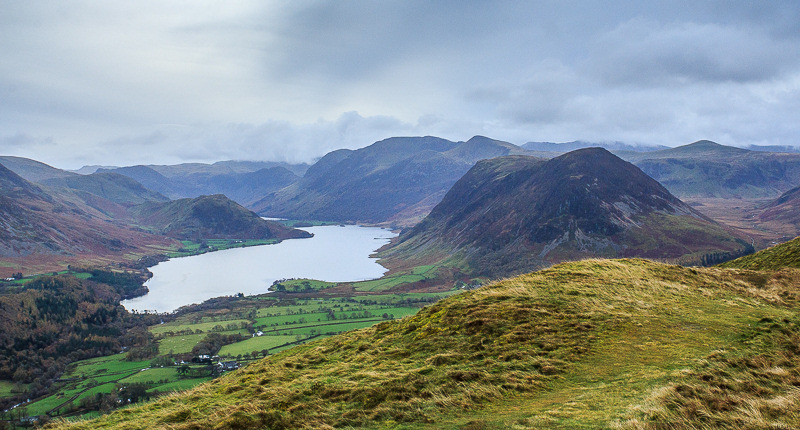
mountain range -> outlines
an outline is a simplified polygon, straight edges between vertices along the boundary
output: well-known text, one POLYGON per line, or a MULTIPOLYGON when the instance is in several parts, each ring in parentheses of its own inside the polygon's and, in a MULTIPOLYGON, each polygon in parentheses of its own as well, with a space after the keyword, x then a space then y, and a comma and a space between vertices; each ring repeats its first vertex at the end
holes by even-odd
POLYGON ((547 142, 528 142, 522 145, 523 148, 534 151, 551 152, 557 154, 561 154, 579 149, 594 147, 603 148, 613 152, 620 151, 648 152, 666 149, 670 148, 662 145, 647 145, 629 144, 621 142, 589 142, 588 141, 576 141, 559 143, 547 142))
POLYGON ((800 184, 800 154, 755 151, 721 145, 711 141, 703 140, 679 147, 644 153, 627 152, 618 155, 637 166, 680 198, 700 197, 735 198, 775 198, 800 184))
MULTIPOLYGON (((210 164, 190 163, 172 166, 129 166, 80 175, 19 157, 0 157, 0 161, 50 195, 68 203, 84 216, 119 226, 133 226, 155 234, 183 238, 212 235, 197 219, 187 222, 168 219, 194 213, 190 208, 200 203, 199 196, 221 194, 263 215, 297 219, 376 224, 406 228, 417 226, 414 240, 402 239, 405 246, 421 249, 409 261, 429 261, 432 255, 455 249, 478 267, 531 268, 588 255, 615 256, 637 255, 652 258, 695 258, 709 251, 731 256, 743 251, 742 242, 750 239, 712 221, 687 206, 675 204, 666 210, 638 200, 633 206, 619 196, 595 196, 596 202, 567 203, 569 208, 585 212, 565 215, 552 206, 553 196, 579 196, 577 189, 567 189, 575 177, 607 177, 607 181, 649 184, 643 194, 661 195, 663 191, 628 166, 605 166, 609 154, 596 147, 581 149, 599 158, 582 163, 581 171, 568 174, 555 170, 543 175, 531 189, 550 189, 548 196, 519 189, 516 197, 501 203, 514 209, 502 215, 491 205, 494 225, 489 228, 487 218, 465 213, 484 204, 455 184, 463 176, 469 184, 490 187, 484 198, 505 196, 503 187, 514 188, 510 178, 522 178, 514 169, 532 172, 548 160, 563 160, 555 152, 529 151, 506 142, 478 136, 461 143, 429 136, 390 138, 357 150, 338 150, 327 154, 312 166, 277 163, 233 161, 210 164), (513 155, 537 156, 531 159, 504 159, 466 174, 478 161, 513 155), (662 217, 669 212, 683 216, 679 226, 674 225, 675 219, 662 217), (523 250, 527 258, 511 263, 510 258, 523 250), (461 226, 458 235, 442 225, 461 226), (666 227, 688 235, 667 234, 666 227), (442 202, 449 190, 455 197, 442 202), (520 204, 524 194, 531 205, 520 204), (608 171, 617 169, 619 174, 613 178, 608 171), (534 218, 540 225, 531 232, 534 218), (690 240, 690 232, 703 232, 690 240), (431 212, 440 202, 444 203, 435 213, 431 212), (695 240, 688 248, 681 243, 695 240), (430 212, 433 216, 421 223, 430 212)), ((663 199, 720 197, 727 199, 776 197, 800 183, 800 154, 758 152, 701 141, 675 148, 636 153, 631 147, 614 143, 614 152, 663 184, 672 195, 663 199)), ((780 220, 791 225, 800 225, 788 219, 795 212, 791 203, 764 209, 761 220, 780 220)), ((565 144, 527 145, 539 149, 591 145, 585 141, 565 144)), ((239 230, 248 237, 256 231, 279 231, 276 227, 239 230)))
POLYGON ((305 164, 293 164, 273 162, 223 161, 211 164, 195 163, 188 163, 176 165, 141 165, 108 169, 98 169, 98 172, 113 172, 127 176, 139 182, 149 189, 156 191, 172 199, 198 197, 202 195, 222 194, 239 203, 246 206, 262 198, 267 194, 282 188, 298 180, 309 167, 305 164))
POLYGON ((592 257, 641 257, 657 259, 699 259, 703 254, 715 252, 743 253, 749 248, 744 236, 709 219, 681 201, 635 166, 600 148, 589 148, 574 151, 546 161, 526 156, 500 157, 479 162, 453 186, 444 198, 423 221, 400 237, 397 244, 380 253, 391 261, 399 260, 411 265, 447 261, 478 275, 494 277, 533 270, 563 261, 592 257))

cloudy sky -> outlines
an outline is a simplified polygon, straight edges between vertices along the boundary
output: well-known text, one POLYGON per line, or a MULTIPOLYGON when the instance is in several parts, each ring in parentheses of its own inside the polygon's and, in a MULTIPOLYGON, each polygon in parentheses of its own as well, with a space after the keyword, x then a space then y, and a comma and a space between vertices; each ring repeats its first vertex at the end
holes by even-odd
POLYGON ((462 141, 479 134, 511 142, 592 140, 676 146, 704 138, 739 147, 751 144, 798 145, 800 133, 800 1, 528 1, 264 1, 76 1, 0 0, 0 154, 31 157, 65 169, 90 164, 121 165, 238 159, 308 162, 336 148, 358 148, 390 136, 431 135, 462 141))

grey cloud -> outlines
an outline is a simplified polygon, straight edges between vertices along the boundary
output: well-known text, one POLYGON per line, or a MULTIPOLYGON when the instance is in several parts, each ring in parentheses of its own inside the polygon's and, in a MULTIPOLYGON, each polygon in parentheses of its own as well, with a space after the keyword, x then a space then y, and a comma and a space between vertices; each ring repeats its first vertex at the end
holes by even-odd
POLYGON ((780 144, 796 144, 800 72, 800 3, 791 0, 766 2, 711 0, 701 2, 618 0, 500 2, 399 0, 194 2, 146 1, 128 3, 73 0, 32 2, 0 1, 0 145, 0 150, 41 158, 57 154, 72 163, 95 157, 89 164, 158 163, 246 158, 308 161, 338 147, 356 148, 395 134, 435 135, 458 140, 481 134, 510 141, 595 139, 677 144, 703 137, 741 145, 756 140, 780 144), (30 145, 13 144, 20 135, 30 139, 30 145))
POLYGON ((586 67, 588 73, 597 72, 604 82, 620 84, 667 86, 697 81, 716 82, 746 82, 773 79, 797 67, 800 59, 800 44, 795 40, 774 39, 757 28, 724 26, 712 23, 681 22, 664 25, 648 20, 638 19, 624 23, 594 43, 592 57, 586 67))
POLYGON ((108 160, 116 159, 115 163, 140 164, 162 164, 186 162, 212 162, 231 159, 238 160, 260 160, 283 161, 294 163, 311 162, 332 150, 343 148, 355 149, 392 135, 414 133, 416 125, 404 123, 391 117, 364 117, 355 112, 348 112, 333 121, 319 121, 303 124, 296 124, 284 121, 270 121, 259 124, 239 123, 210 123, 190 125, 164 124, 155 131, 147 134, 125 137, 101 142, 95 145, 95 150, 108 160))

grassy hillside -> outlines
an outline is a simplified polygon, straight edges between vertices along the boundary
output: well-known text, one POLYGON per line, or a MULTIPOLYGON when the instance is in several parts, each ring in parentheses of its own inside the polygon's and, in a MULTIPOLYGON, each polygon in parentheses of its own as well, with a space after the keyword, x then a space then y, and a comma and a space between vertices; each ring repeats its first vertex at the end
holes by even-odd
POLYGON ((224 428, 320 428, 343 427, 376 428, 796 428, 800 423, 800 405, 796 398, 800 375, 800 317, 797 310, 799 272, 789 270, 774 274, 723 269, 693 269, 639 260, 585 261, 563 264, 439 301, 411 317, 307 344, 264 359, 197 389, 110 414, 97 420, 56 426, 62 428, 224 428))
POLYGON ((758 252, 720 265, 722 267, 737 268, 753 270, 779 270, 785 268, 796 268, 800 269, 800 237, 758 252))

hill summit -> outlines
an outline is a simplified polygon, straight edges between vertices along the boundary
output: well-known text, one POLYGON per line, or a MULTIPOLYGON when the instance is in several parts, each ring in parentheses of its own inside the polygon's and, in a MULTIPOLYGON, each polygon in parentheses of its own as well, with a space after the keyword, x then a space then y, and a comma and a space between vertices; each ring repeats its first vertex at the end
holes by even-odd
POLYGON ((523 156, 502 157, 480 162, 457 183, 423 222, 402 236, 396 246, 383 252, 386 257, 401 257, 412 261, 450 259, 477 274, 494 276, 539 268, 561 261, 590 257, 640 257, 661 259, 700 258, 704 253, 719 252, 740 253, 747 246, 741 237, 692 209, 635 166, 624 161, 602 148, 585 148, 545 161, 523 156))

